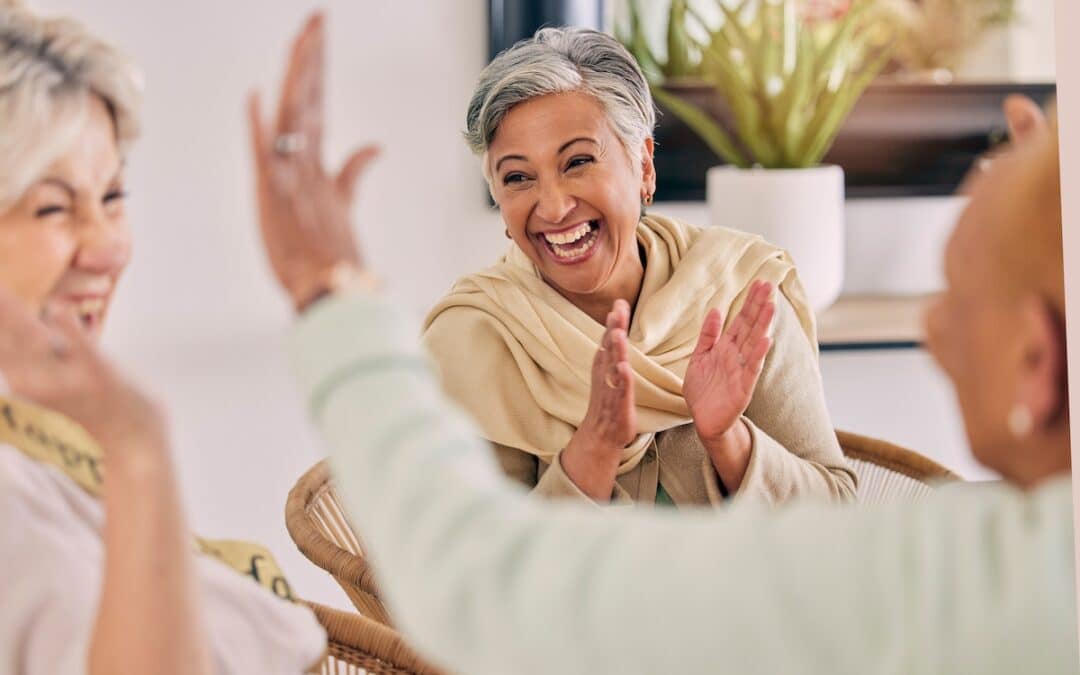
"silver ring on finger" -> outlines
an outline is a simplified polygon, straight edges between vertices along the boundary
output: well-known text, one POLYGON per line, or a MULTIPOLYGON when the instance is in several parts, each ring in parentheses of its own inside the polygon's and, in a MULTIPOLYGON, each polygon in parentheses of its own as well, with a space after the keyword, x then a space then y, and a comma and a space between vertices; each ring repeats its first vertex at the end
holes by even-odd
POLYGON ((304 150, 306 146, 306 138, 303 133, 295 132, 282 134, 276 137, 273 144, 274 151, 279 157, 287 158, 295 154, 304 150))
POLYGON ((746 359, 742 353, 738 353, 737 355, 737 359, 739 366, 745 366, 747 362, 746 363, 746 359))

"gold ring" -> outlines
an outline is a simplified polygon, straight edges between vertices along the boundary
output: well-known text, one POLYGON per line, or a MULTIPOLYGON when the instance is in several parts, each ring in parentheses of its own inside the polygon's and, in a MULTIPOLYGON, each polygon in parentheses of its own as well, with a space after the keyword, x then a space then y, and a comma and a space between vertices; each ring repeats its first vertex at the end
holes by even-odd
POLYGON ((610 374, 605 374, 604 381, 606 386, 612 389, 617 389, 618 387, 617 385, 612 383, 610 378, 610 374))

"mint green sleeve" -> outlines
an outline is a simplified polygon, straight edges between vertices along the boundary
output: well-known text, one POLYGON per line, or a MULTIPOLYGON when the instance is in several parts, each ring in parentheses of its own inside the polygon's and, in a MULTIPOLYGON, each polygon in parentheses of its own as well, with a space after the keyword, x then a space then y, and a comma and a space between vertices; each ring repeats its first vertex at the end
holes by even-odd
POLYGON ((313 418, 324 439, 348 514, 369 546, 392 612, 411 642, 453 671, 475 675, 517 673, 648 673, 1077 673, 1070 492, 1065 480, 1029 496, 999 487, 948 491, 918 504, 849 510, 812 503, 769 513, 750 503, 719 510, 617 512, 527 499, 523 489, 502 477, 489 449, 469 421, 441 396, 415 338, 418 330, 388 302, 372 296, 325 299, 303 316, 292 335, 292 358, 313 418))

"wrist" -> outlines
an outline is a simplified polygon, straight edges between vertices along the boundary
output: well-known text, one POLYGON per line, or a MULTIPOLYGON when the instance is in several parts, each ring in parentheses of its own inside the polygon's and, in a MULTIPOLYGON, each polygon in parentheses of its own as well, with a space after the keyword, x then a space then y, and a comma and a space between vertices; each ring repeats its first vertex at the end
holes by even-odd
POLYGON ((559 459, 563 473, 583 492, 593 499, 603 502, 610 499, 622 454, 620 448, 615 448, 594 439, 588 434, 576 433, 560 454, 559 459))
POLYGON ((344 292, 375 292, 379 286, 377 277, 353 262, 342 261, 314 273, 300 283, 296 284, 290 292, 296 312, 300 314, 327 296, 344 292))
POLYGON ((748 462, 752 441, 749 429, 740 416, 733 424, 721 433, 707 436, 702 434, 699 429, 699 436, 716 470, 727 484, 727 477, 736 474, 741 474, 748 462))

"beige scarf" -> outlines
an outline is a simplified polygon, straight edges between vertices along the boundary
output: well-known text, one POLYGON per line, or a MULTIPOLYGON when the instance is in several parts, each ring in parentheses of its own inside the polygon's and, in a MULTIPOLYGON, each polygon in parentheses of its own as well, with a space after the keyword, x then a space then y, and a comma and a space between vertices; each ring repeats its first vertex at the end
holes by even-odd
MULTIPOLYGON (((486 439, 525 451, 548 463, 566 445, 584 417, 589 402, 591 365, 605 328, 562 296, 542 279, 534 265, 516 245, 495 266, 461 279, 427 317, 422 340, 438 362, 445 390, 479 422, 486 439)), ((647 258, 643 282, 629 330, 629 360, 634 372, 638 438, 625 449, 618 473, 630 471, 639 463, 655 433, 692 421, 682 393, 683 377, 707 311, 719 306, 729 322, 742 306, 751 281, 762 278, 776 285, 794 308, 806 334, 816 349, 815 321, 790 256, 756 236, 722 228, 700 229, 656 214, 642 218, 636 234, 647 258)))

